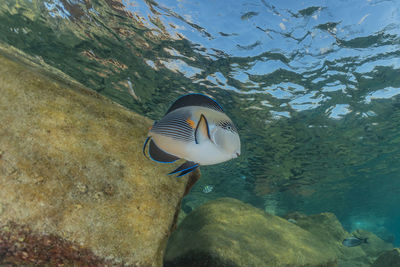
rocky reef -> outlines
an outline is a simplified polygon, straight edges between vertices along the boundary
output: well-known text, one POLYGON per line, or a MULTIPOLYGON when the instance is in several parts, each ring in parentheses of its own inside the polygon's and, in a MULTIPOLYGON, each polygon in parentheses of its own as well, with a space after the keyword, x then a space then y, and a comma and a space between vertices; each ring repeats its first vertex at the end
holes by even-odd
MULTIPOLYGON (((16 49, 0 47, 0 246, 0 263, 5 265, 30 266, 38 265, 45 266, 161 266, 167 240, 176 223, 182 197, 187 190, 188 178, 178 179, 165 175, 171 167, 154 163, 144 158, 141 151, 151 120, 138 115, 87 89, 58 71, 26 55, 20 56, 16 49)), ((200 176, 198 171, 194 176, 200 176)))
POLYGON ((372 267, 400 267, 400 249, 398 248, 393 249, 393 250, 382 253, 372 265, 372 267))
POLYGON ((358 231, 357 234, 369 238, 369 243, 349 248, 342 245, 343 239, 351 235, 344 229, 333 213, 325 213, 308 216, 297 213, 290 214, 285 218, 269 214, 252 206, 231 198, 221 198, 209 202, 196 209, 185 217, 169 240, 164 260, 165 266, 190 266, 194 267, 203 266, 211 267, 216 266, 227 266, 231 267, 244 266, 356 266, 370 266, 379 254, 394 247, 390 244, 385 242, 373 234, 365 231, 358 231))
POLYGON ((280 217, 272 215, 237 200, 229 198, 221 198, 207 203, 190 213, 181 223, 177 230, 171 235, 165 256, 165 266, 321 266, 336 266, 335 254, 324 246, 324 241, 315 238, 313 234, 280 217))
POLYGON ((372 233, 364 230, 359 230, 349 233, 343 229, 341 224, 333 213, 324 213, 307 216, 299 213, 292 213, 285 216, 288 220, 293 222, 298 226, 308 231, 318 238, 324 241, 324 247, 329 247, 337 257, 338 266, 342 267, 365 266, 370 266, 374 261, 383 251, 387 251, 393 248, 392 244, 384 241, 372 233), (368 238, 368 244, 364 244, 354 247, 346 247, 342 245, 342 240, 352 235, 361 236, 359 237, 368 238))

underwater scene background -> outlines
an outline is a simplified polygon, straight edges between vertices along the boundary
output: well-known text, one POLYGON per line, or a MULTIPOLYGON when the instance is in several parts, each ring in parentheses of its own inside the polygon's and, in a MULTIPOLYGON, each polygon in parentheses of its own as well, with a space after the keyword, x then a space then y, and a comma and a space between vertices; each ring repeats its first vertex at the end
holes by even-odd
POLYGON ((329 211, 336 215, 347 230, 365 229, 398 246, 400 242, 400 3, 396 0, 316 1, 226 1, 161 0, 157 1, 93 0, 2 0, 0 4, 0 42, 12 45, 62 71, 88 87, 132 110, 156 120, 163 116, 168 107, 178 96, 192 92, 204 93, 216 99, 236 124, 242 140, 242 155, 237 159, 222 164, 202 167, 202 177, 182 203, 183 211, 189 212, 209 200, 221 197, 233 197, 279 216, 295 210, 309 214, 329 211))

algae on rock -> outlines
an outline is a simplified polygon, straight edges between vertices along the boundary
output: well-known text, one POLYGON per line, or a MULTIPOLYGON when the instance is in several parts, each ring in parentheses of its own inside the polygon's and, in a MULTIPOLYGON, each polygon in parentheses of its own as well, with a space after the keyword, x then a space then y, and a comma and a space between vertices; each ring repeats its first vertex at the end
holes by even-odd
POLYGON ((324 246, 324 241, 318 239, 311 233, 280 217, 271 215, 238 200, 227 198, 222 198, 206 203, 189 214, 181 223, 176 231, 172 234, 168 244, 165 256, 165 266, 244 266, 336 266, 336 254, 328 247, 324 246))
POLYGON ((400 248, 396 248, 394 249, 381 254, 377 259, 372 265, 372 267, 400 267, 400 248))
POLYGON ((296 225, 312 233, 316 238, 320 238, 324 242, 324 246, 330 248, 330 250, 334 252, 338 260, 338 265, 341 267, 366 266, 370 266, 382 251, 392 250, 393 245, 384 241, 371 232, 359 230, 352 234, 365 238, 368 238, 368 244, 364 244, 354 247, 347 247, 342 245, 342 241, 346 238, 352 235, 346 231, 333 213, 325 213, 317 214, 308 216, 300 213, 294 213, 286 215, 285 218, 295 220, 296 225))
POLYGON ((164 258, 165 266, 190 266, 194 267, 205 266, 209 267, 220 266, 238 267, 243 266, 338 266, 342 267, 359 266, 370 266, 380 252, 392 249, 392 245, 383 241, 373 234, 366 231, 360 231, 356 233, 371 240, 370 244, 364 244, 358 247, 349 248, 342 245, 342 240, 350 235, 342 226, 334 214, 330 213, 324 213, 308 216, 298 213, 289 214, 286 219, 272 215, 235 199, 227 198, 221 198, 209 202, 201 206, 186 216, 180 224, 177 230, 171 235, 164 258))
MULTIPOLYGON (((141 148, 151 121, 120 106, 71 80, 56 79, 33 64, 21 64, 25 59, 14 60, 0 54, 0 242, 14 246, 8 232, 17 231, 30 240, 56 240, 64 240, 54 244, 68 244, 78 251, 90 251, 92 258, 117 265, 161 266, 167 240, 176 223, 178 213, 188 178, 178 179, 166 175, 167 168, 143 158, 141 148)), ((7 251, 7 247, 1 247, 1 253, 20 264, 53 264, 59 262, 72 262, 85 265, 92 263, 85 258, 76 256, 61 247, 48 251, 59 254, 38 259, 22 238, 19 242, 25 251, 7 251), (63 251, 69 255, 62 255, 63 251)), ((50 249, 39 245, 34 249, 50 249)))

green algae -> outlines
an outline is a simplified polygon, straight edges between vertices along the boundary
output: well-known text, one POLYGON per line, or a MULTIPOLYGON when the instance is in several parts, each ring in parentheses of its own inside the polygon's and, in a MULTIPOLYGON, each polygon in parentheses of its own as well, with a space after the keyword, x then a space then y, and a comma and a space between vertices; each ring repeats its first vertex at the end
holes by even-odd
MULTIPOLYGON (((33 235, 52 235, 90 251, 101 259, 110 259, 115 263, 145 266, 160 266, 168 236, 175 226, 181 199, 185 191, 187 178, 177 179, 166 175, 167 167, 148 161, 142 154, 142 145, 152 121, 134 113, 87 89, 70 78, 66 80, 58 75, 58 80, 51 78, 57 76, 57 71, 48 66, 39 68, 39 64, 46 66, 43 62, 30 62, 28 57, 13 62, 0 54, 0 148, 2 152, 0 160, 0 225, 6 225, 10 223, 29 228, 33 235)), ((2 52, 9 51, 8 55, 16 55, 15 50, 2 48, 2 52)))
POLYGON ((204 258, 210 267, 215 266, 336 266, 336 257, 329 247, 324 246, 324 242, 318 239, 311 233, 293 224, 282 218, 268 214, 247 204, 234 199, 222 198, 208 202, 186 216, 169 240, 165 258, 165 266, 204 266, 204 258))
POLYGON ((372 233, 360 230, 353 234, 368 238, 370 242, 357 247, 348 248, 342 245, 343 239, 351 235, 344 228, 333 213, 324 213, 307 216, 299 213, 289 214, 284 218, 272 215, 245 203, 231 198, 220 198, 209 202, 201 206, 186 216, 169 240, 165 256, 165 266, 227 266, 231 267, 246 266, 360 266, 370 266, 381 252, 393 249, 392 245, 382 240, 372 233))

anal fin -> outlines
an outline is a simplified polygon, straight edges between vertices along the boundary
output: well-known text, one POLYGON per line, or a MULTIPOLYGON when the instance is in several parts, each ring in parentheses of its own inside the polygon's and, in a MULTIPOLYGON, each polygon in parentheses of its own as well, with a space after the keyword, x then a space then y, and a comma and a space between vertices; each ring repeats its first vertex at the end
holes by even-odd
POLYGON ((165 163, 170 163, 174 162, 179 159, 179 158, 164 151, 157 146, 153 140, 150 140, 149 147, 149 154, 151 159, 158 162, 165 163))

